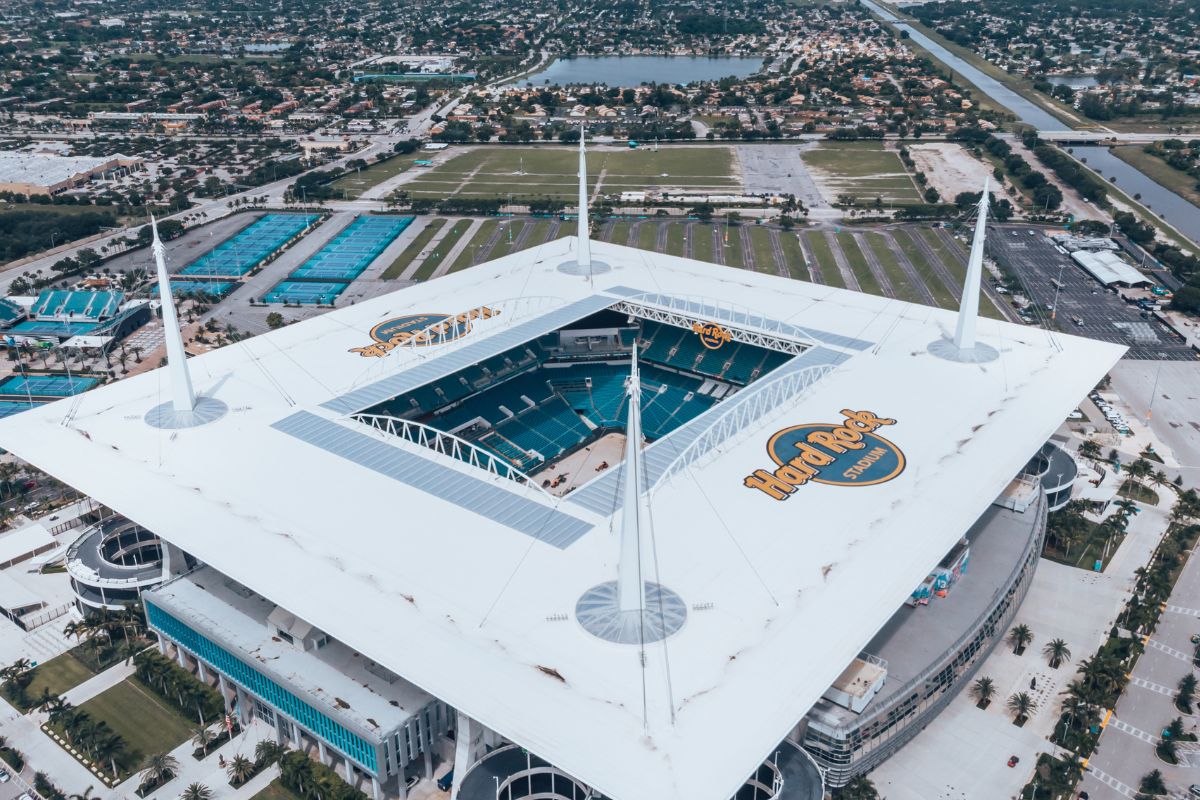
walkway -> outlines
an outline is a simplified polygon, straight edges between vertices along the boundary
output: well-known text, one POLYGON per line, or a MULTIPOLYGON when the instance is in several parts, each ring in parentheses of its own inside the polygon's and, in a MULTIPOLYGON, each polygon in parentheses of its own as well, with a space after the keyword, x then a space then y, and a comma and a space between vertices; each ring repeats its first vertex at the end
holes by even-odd
POLYGON ((63 694, 63 699, 75 706, 78 706, 122 682, 135 672, 134 664, 130 661, 120 663, 87 680, 63 694))

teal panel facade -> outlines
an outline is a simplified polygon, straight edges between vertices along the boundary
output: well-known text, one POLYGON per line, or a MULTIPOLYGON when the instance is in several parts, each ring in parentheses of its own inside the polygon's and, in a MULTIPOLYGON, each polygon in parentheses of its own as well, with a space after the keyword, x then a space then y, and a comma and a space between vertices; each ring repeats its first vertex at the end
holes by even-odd
POLYGON ((151 626, 193 653, 259 698, 303 726, 352 759, 369 772, 378 776, 376 745, 356 734, 299 698, 276 682, 225 649, 146 599, 145 606, 148 620, 151 626))

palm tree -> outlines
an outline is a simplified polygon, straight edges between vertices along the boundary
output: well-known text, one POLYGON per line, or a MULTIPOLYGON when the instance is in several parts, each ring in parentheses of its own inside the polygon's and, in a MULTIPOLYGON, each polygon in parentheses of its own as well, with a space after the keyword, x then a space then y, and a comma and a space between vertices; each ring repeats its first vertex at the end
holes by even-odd
POLYGON ((118 773, 116 764, 117 758, 124 754, 125 744, 123 738, 115 733, 108 732, 94 742, 93 753, 96 760, 101 762, 108 761, 114 780, 118 779, 118 773))
POLYGON ((1037 707, 1036 701, 1025 692, 1015 693, 1009 697, 1006 706, 1014 716, 1014 724, 1022 725, 1028 717, 1037 707))
POLYGON ((98 800, 100 799, 93 796, 93 785, 89 785, 82 793, 69 795, 69 800, 98 800))
POLYGON ((241 786, 255 774, 255 765, 250 759, 239 753, 233 757, 227 768, 227 772, 235 786, 241 786))
POLYGON ((196 746, 202 749, 203 757, 207 757, 207 747, 211 744, 218 738, 218 734, 214 731, 207 727, 199 727, 194 729, 192 741, 196 746))
POLYGON ((865 775, 858 775, 837 792, 837 796, 843 800, 879 800, 879 794, 872 782, 865 775))
POLYGON ((1070 661, 1072 657, 1071 653, 1066 642, 1060 638, 1056 638, 1047 643, 1044 647, 1042 652, 1048 659, 1049 665, 1052 669, 1056 669, 1065 661, 1070 661))
POLYGON ((1033 635, 1029 627, 1024 624, 1019 624, 1011 629, 1007 638, 1008 642, 1013 646, 1015 654, 1019 655, 1023 654, 1025 647, 1033 641, 1033 635))
POLYGON ((211 800, 213 795, 212 790, 203 784, 195 782, 188 785, 181 794, 180 800, 211 800))
POLYGON ((151 756, 147 761, 143 776, 142 785, 152 784, 160 785, 171 779, 179 769, 178 761, 168 753, 160 753, 151 756))
POLYGON ((995 688, 993 680, 989 677, 985 676, 976 680, 972 685, 970 690, 971 694, 977 701, 978 707, 985 708, 989 705, 991 700, 995 693, 995 688))
POLYGON ((1175 703, 1177 708, 1184 713, 1191 713, 1191 706, 1194 699, 1197 686, 1197 680, 1194 674, 1189 671, 1180 680, 1177 686, 1179 693, 1176 698, 1175 703))
POLYGON ((274 763, 279 760, 286 750, 284 746, 270 739, 264 739, 257 744, 255 748, 255 761, 260 766, 266 766, 274 763))
POLYGON ((1165 784, 1163 777, 1160 771, 1156 769, 1143 776, 1139 784, 1139 792, 1143 794, 1154 795, 1165 794, 1167 790, 1165 784))

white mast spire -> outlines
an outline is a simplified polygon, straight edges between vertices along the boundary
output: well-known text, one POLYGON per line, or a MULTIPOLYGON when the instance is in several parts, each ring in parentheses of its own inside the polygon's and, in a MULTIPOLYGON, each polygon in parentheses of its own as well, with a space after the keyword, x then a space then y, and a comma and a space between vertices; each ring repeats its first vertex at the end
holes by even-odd
POLYGON ((620 535, 617 587, 619 611, 625 614, 636 612, 640 617, 645 605, 645 592, 641 566, 641 450, 642 438, 640 414, 640 381, 637 358, 637 342, 633 344, 631 372, 627 390, 628 400, 626 435, 624 491, 624 499, 620 535))
POLYGON ((152 236, 152 250, 156 263, 159 294, 161 306, 173 408, 175 412, 192 412, 195 406, 195 398, 186 361, 184 347, 165 263, 165 251, 158 234, 156 222, 152 215, 151 220, 152 236))
POLYGON ((983 258, 986 235, 986 221, 989 205, 990 177, 986 179, 978 206, 977 220, 963 288, 954 341, 954 345, 961 351, 974 349, 976 342, 976 324, 979 311, 983 258))
POLYGON ((579 170, 578 229, 577 233, 578 245, 577 264, 584 269, 590 269, 591 265, 590 242, 590 229, 588 219, 588 208, 589 196, 588 189, 585 144, 585 127, 581 122, 579 145, 579 170))

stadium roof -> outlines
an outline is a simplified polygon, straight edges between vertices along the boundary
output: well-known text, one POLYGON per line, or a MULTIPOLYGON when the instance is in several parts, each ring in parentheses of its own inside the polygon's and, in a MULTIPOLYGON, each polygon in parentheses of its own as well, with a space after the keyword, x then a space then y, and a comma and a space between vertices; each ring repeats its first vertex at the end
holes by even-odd
POLYGON ((149 528, 457 708, 617 800, 726 800, 777 745, 1124 351, 1119 346, 981 318, 978 335, 1000 358, 980 364, 944 360, 927 349, 955 329, 953 312, 598 242, 591 256, 613 268, 589 279, 557 268, 571 257, 577 240, 565 238, 231 345, 188 361, 197 392, 224 401, 230 413, 198 429, 160 430, 143 421, 147 412, 170 397, 166 370, 141 374, 0 423, 0 445, 149 528), (646 473, 662 478, 650 495, 654 579, 680 595, 690 611, 682 630, 644 652, 585 633, 572 614, 581 593, 616 576, 619 491, 582 489, 560 500, 356 423, 347 414, 624 299, 660 306, 690 297, 690 308, 719 322, 807 340, 809 350, 646 449, 646 473), (890 474, 852 486, 848 473, 800 486, 783 502, 744 484, 748 475, 777 469, 766 449, 776 431, 807 423, 840 424, 843 411, 868 411, 890 420, 876 458, 893 459, 890 474), (452 343, 364 355, 374 325, 405 315, 460 312, 483 305, 501 310, 452 343), (783 383, 808 363, 813 382, 783 383))

